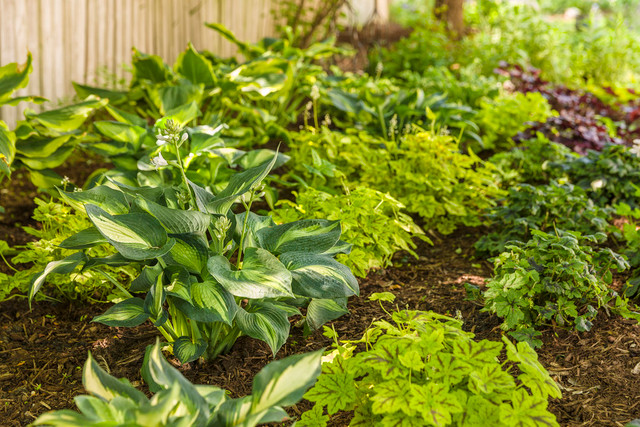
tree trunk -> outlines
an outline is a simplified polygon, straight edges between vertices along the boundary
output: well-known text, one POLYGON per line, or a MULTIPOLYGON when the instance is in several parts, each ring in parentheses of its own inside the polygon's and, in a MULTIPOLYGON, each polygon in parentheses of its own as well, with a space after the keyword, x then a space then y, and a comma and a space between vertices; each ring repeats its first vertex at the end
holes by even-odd
POLYGON ((451 32, 456 37, 461 37, 464 31, 463 10, 463 6, 464 0, 436 0, 434 6, 434 14, 436 18, 446 23, 447 30, 451 32))

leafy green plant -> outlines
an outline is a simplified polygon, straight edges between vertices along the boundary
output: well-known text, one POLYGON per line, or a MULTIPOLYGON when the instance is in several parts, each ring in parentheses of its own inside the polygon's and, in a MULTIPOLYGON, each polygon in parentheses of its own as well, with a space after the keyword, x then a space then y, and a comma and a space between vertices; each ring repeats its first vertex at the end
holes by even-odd
POLYGON ((486 99, 482 101, 477 114, 473 120, 479 125, 482 140, 479 150, 504 151, 514 147, 515 143, 510 139, 519 132, 525 130, 528 122, 543 122, 554 113, 546 99, 541 94, 532 92, 524 94, 518 92, 512 93, 503 91, 496 99, 486 99))
POLYGON ((84 208, 93 225, 68 238, 59 245, 64 248, 80 250, 59 261, 49 263, 43 272, 33 278, 29 295, 30 302, 50 273, 67 273, 80 265, 85 269, 96 268, 127 297, 93 320, 110 326, 131 327, 150 320, 172 345, 174 353, 183 364, 203 356, 210 359, 230 349, 241 334, 266 341, 275 354, 284 343, 290 330, 289 316, 300 313, 299 307, 307 306, 306 325, 312 329, 347 312, 346 297, 359 294, 358 283, 348 268, 333 259, 334 254, 349 252, 349 245, 340 240, 341 230, 339 221, 303 220, 276 226, 271 218, 251 213, 251 206, 262 197, 262 182, 276 163, 277 155, 260 165, 235 174, 224 189, 214 194, 188 180, 178 149, 189 138, 174 121, 168 120, 162 124, 159 142, 173 148, 176 160, 165 160, 164 164, 177 170, 183 180, 179 186, 153 186, 134 187, 113 181, 86 191, 61 193, 71 204, 84 208), (99 268, 105 265, 131 265, 141 268, 141 274, 132 282, 130 290, 123 289, 118 281, 99 268), (86 249, 108 242, 119 253, 107 258, 91 258, 86 253, 86 249), (235 214, 232 209, 239 202, 245 210, 235 214), (147 293, 145 298, 136 297, 131 293, 147 293))
POLYGON ((292 356, 270 363, 254 377, 251 395, 233 399, 229 398, 225 390, 211 385, 193 385, 162 356, 161 346, 158 342, 148 349, 143 366, 143 376, 154 395, 150 398, 135 388, 125 379, 117 379, 106 372, 90 354, 84 366, 83 375, 83 385, 90 395, 82 395, 74 398, 80 413, 69 410, 53 411, 42 415, 32 424, 63 427, 78 426, 130 425, 154 427, 167 426, 235 426, 250 427, 269 422, 281 422, 289 418, 283 407, 297 403, 309 387, 313 385, 320 372, 320 360, 322 351, 292 356))
POLYGON ((556 234, 534 230, 528 242, 509 245, 495 260, 494 276, 487 284, 487 289, 484 294, 486 310, 503 318, 502 329, 515 331, 510 334, 519 340, 525 340, 536 346, 542 345, 536 328, 543 325, 552 325, 584 331, 591 330, 593 320, 601 308, 605 307, 626 316, 639 317, 628 311, 626 302, 606 286, 612 282, 612 270, 622 271, 630 267, 624 258, 609 249, 598 249, 587 245, 607 238, 603 233, 584 237, 577 233, 558 230, 556 234))
POLYGON ((547 184, 553 179, 558 180, 565 175, 559 168, 551 166, 555 163, 565 161, 574 157, 578 157, 578 154, 573 152, 564 145, 549 141, 544 135, 538 133, 535 138, 526 141, 522 144, 508 151, 500 152, 492 156, 488 161, 496 166, 497 171, 496 175, 504 187, 520 183, 525 183, 534 185, 547 184))
MULTIPOLYGON (((0 254, 11 268, 23 264, 29 268, 15 269, 13 274, 0 282, 0 300, 26 295, 29 290, 32 276, 42 271, 48 263, 58 261, 72 254, 74 251, 58 247, 65 239, 92 225, 84 212, 74 210, 65 203, 43 200, 36 197, 35 202, 37 206, 33 214, 33 219, 39 222, 39 227, 22 227, 25 231, 38 240, 17 248, 0 247, 0 254)), ((102 301, 116 297, 110 294, 114 289, 112 284, 103 280, 103 276, 92 270, 70 272, 66 274, 52 274, 48 279, 50 286, 46 288, 48 297, 88 301, 102 301)), ((114 266, 105 268, 112 275, 116 276, 125 287, 139 273, 135 268, 124 266, 114 266)), ((104 243, 87 250, 87 255, 96 258, 104 258, 114 254, 115 250, 104 243)))
POLYGON ((497 359, 503 354, 503 344, 486 340, 474 341, 472 333, 462 331, 462 321, 431 312, 399 311, 392 314, 393 323, 383 320, 375 321, 359 341, 338 343, 336 349, 326 357, 317 384, 305 394, 305 398, 315 403, 314 409, 304 413, 297 425, 325 427, 331 416, 340 411, 354 412, 349 425, 418 425, 447 426, 451 425, 534 426, 541 425, 558 426, 555 416, 547 410, 548 397, 560 398, 560 389, 538 361, 536 353, 525 343, 515 344, 503 337, 506 348, 506 361, 502 363, 497 359), (364 343, 366 350, 358 352, 354 351, 356 343, 364 343), (519 370, 517 381, 512 372, 513 367, 519 370))
POLYGON ((345 194, 334 195, 311 188, 307 188, 293 194, 296 196, 295 202, 284 200, 278 202, 281 207, 269 213, 277 223, 290 222, 306 218, 325 218, 331 220, 340 220, 344 240, 354 242, 350 255, 338 254, 338 259, 346 265, 358 276, 365 277, 370 269, 383 268, 391 264, 391 258, 397 251, 404 250, 417 258, 412 237, 418 237, 430 242, 423 232, 403 210, 405 206, 390 195, 362 186, 351 190, 346 189, 345 194))
MULTIPOLYGON (((631 297, 638 296, 640 289, 640 208, 631 209, 627 204, 622 203, 616 207, 616 213, 625 217, 626 221, 622 227, 622 236, 626 244, 624 254, 628 256, 628 261, 632 269, 632 275, 627 284, 624 290, 625 295, 631 297)), ((640 196, 640 187, 636 190, 636 195, 640 196)))
POLYGON ((492 225, 498 231, 492 231, 482 237, 475 245, 478 252, 483 255, 495 255, 503 251, 510 241, 528 241, 533 230, 539 230, 547 232, 556 228, 573 230, 583 234, 591 234, 607 231, 610 209, 602 208, 594 204, 583 189, 568 183, 564 184, 552 181, 549 185, 536 187, 528 184, 519 184, 510 188, 508 194, 497 207, 493 208, 487 216, 492 225))

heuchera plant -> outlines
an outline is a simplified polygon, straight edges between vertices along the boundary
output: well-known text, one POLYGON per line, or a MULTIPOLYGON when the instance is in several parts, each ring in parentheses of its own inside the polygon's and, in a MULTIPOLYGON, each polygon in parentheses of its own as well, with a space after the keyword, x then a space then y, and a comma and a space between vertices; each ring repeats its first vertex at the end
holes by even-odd
MULTIPOLYGON (((29 295, 30 302, 50 273, 69 273, 79 266, 84 270, 96 268, 123 293, 124 299, 93 320, 110 326, 131 327, 150 320, 173 346, 174 353, 183 364, 203 356, 209 359, 229 350, 239 336, 246 335, 267 342, 275 355, 288 336, 290 327, 288 316, 301 313, 299 308, 307 306, 305 322, 312 329, 345 313, 347 296, 359 294, 358 282, 347 267, 334 260, 334 254, 349 252, 351 246, 340 240, 341 230, 339 221, 315 219, 275 225, 270 217, 258 215, 250 211, 252 204, 261 197, 261 183, 275 164, 277 156, 258 166, 233 175, 226 188, 215 195, 186 179, 180 156, 176 155, 176 160, 164 161, 165 165, 179 168, 184 182, 180 187, 133 187, 113 181, 86 191, 62 193, 63 198, 86 212, 93 225, 63 241, 60 247, 80 250, 62 260, 49 263, 43 272, 33 278, 29 295), (142 271, 128 290, 100 268, 106 265, 137 265, 142 271), (84 250, 106 242, 119 252, 110 257, 90 258, 84 250), (231 210, 238 201, 245 208, 237 214, 231 210), (146 297, 133 296, 142 292, 146 297)), ((174 147, 176 154, 186 137, 173 122, 168 121, 159 141, 174 147)))
MULTIPOLYGON (((349 425, 447 426, 453 425, 476 426, 558 426, 555 416, 547 410, 547 398, 561 398, 560 389, 538 361, 536 354, 527 343, 515 344, 503 337, 504 344, 487 340, 473 341, 473 333, 463 332, 460 321, 431 312, 411 311, 398 311, 391 315, 393 322, 378 320, 357 342, 344 342, 325 358, 318 382, 304 397, 315 403, 314 408, 304 414, 298 425, 305 426, 326 426, 331 416, 340 411, 353 411, 353 417, 349 425), (364 344, 367 350, 355 352, 355 344, 364 344), (507 361, 499 362, 505 344, 507 361), (511 371, 515 366, 520 371, 516 379, 511 371)), ((386 294, 379 296, 388 301, 393 295, 386 294)))

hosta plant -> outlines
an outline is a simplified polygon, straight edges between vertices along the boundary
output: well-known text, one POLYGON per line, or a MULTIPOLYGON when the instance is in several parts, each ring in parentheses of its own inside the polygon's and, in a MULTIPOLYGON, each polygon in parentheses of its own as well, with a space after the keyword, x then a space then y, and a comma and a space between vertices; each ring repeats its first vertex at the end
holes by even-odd
POLYGON ((599 249, 589 245, 605 238, 604 233, 584 236, 574 232, 560 231, 545 233, 535 229, 529 242, 507 245, 506 250, 496 258, 494 276, 488 283, 484 294, 485 310, 496 314, 503 319, 502 329, 512 331, 511 335, 520 340, 525 340, 537 346, 542 344, 537 331, 541 326, 557 326, 586 332, 591 329, 593 320, 603 307, 626 316, 638 318, 628 310, 627 303, 608 287, 612 280, 612 271, 625 271, 629 266, 625 259, 609 249, 599 249))
POLYGON ((354 413, 349 425, 446 426, 558 426, 555 416, 547 409, 548 397, 561 398, 560 389, 538 361, 536 354, 527 343, 515 344, 503 337, 504 344, 487 340, 475 341, 472 333, 463 331, 461 321, 431 312, 411 311, 399 311, 392 314, 393 322, 382 320, 376 321, 359 342, 366 347, 363 351, 356 351, 353 342, 341 343, 325 360, 318 383, 303 396, 316 405, 303 415, 297 426, 326 426, 331 417, 339 411, 348 411, 354 413))
POLYGON ((65 410, 53 411, 42 415, 32 424, 58 427, 111 426, 119 425, 152 427, 171 426, 184 426, 197 427, 201 426, 250 427, 265 423, 286 421, 289 417, 282 407, 297 403, 309 387, 313 385, 320 372, 321 351, 292 356, 270 363, 257 374, 253 381, 252 394, 235 399, 229 398, 225 390, 211 385, 193 385, 162 356, 160 343, 156 344, 147 351, 143 368, 143 376, 153 394, 151 398, 135 388, 125 379, 117 379, 106 372, 90 354, 83 371, 83 386, 91 394, 76 396, 74 400, 80 412, 65 410))
POLYGON ((508 194, 499 206, 493 208, 487 216, 491 223, 494 230, 482 237, 475 245, 478 252, 483 255, 496 255, 504 250, 509 241, 527 241, 533 230, 549 231, 555 228, 568 229, 585 234, 592 234, 606 231, 610 214, 610 210, 595 205, 582 188, 569 184, 562 184, 552 181, 549 185, 539 186, 534 186, 527 184, 521 184, 511 187, 508 194))
MULTIPOLYGON (((300 307, 306 307, 305 324, 313 329, 345 313, 346 298, 359 293, 358 282, 347 267, 334 260, 335 254, 348 252, 351 246, 340 240, 341 230, 339 221, 314 219, 276 225, 271 218, 250 212, 253 203, 261 197, 262 182, 277 161, 276 154, 269 161, 232 176, 227 186, 215 195, 187 179, 179 156, 169 164, 176 168, 184 179, 182 186, 133 187, 113 181, 86 191, 61 193, 66 200, 85 210, 93 225, 61 242, 62 248, 79 250, 64 259, 48 264, 44 271, 32 280, 29 296, 31 301, 50 273, 67 273, 78 267, 101 270, 103 265, 134 265, 141 269, 140 275, 133 281, 129 290, 120 289, 127 297, 93 320, 112 326, 131 327, 150 320, 173 346, 173 353, 184 363, 203 356, 210 359, 230 349, 239 336, 246 335, 267 342, 275 355, 288 337, 290 325, 288 317, 300 313, 300 307), (86 249, 107 242, 118 252, 110 257, 94 258, 87 255, 86 249), (238 203, 243 207, 236 213, 232 208, 238 203), (147 294, 143 297, 133 296, 138 293, 147 294)), ((186 134, 169 122, 160 140, 178 149, 186 134)), ((105 278, 121 288, 117 280, 105 273, 105 278)))
MULTIPOLYGON (((626 296, 630 297, 635 296, 637 297, 640 292, 640 208, 631 209, 627 204, 623 203, 617 206, 616 213, 625 217, 626 221, 622 227, 622 235, 625 245, 624 254, 628 256, 628 261, 631 267, 632 275, 627 284, 624 291, 626 296)), ((635 193, 640 197, 640 186, 635 193)))
POLYGON ((403 210, 404 205, 389 195, 366 187, 361 186, 342 194, 335 195, 309 188, 294 193, 296 197, 295 202, 284 200, 279 202, 281 207, 269 213, 278 223, 295 221, 304 218, 325 218, 331 220, 340 220, 344 239, 354 244, 350 253, 337 255, 339 259, 359 276, 364 277, 369 270, 390 265, 392 256, 400 250, 406 251, 417 258, 413 237, 418 237, 430 242, 423 232, 403 210))

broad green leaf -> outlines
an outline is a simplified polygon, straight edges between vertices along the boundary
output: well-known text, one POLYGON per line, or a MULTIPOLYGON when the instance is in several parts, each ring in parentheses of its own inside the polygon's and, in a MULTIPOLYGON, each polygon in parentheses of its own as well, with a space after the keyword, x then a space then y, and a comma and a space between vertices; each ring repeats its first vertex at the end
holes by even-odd
POLYGON ((202 212, 208 212, 207 205, 214 200, 214 196, 207 190, 190 181, 187 181, 194 192, 198 209, 202 212))
POLYGON ((30 110, 25 110, 25 116, 28 120, 37 122, 46 127, 52 130, 60 132, 69 132, 77 129, 86 120, 89 115, 97 109, 104 107, 108 103, 108 99, 99 99, 92 96, 82 102, 56 109, 47 111, 37 114, 30 110))
POLYGON ((305 393, 316 381, 321 369, 321 360, 323 349, 314 352, 289 356, 281 360, 269 363, 254 377, 252 389, 252 411, 257 412, 265 411, 274 406, 290 406, 300 401, 305 393))
POLYGON ((45 282, 48 275, 53 273, 62 274, 66 274, 70 273, 80 264, 86 260, 86 256, 82 252, 78 252, 67 257, 61 260, 53 261, 49 262, 41 273, 37 273, 32 276, 30 282, 29 296, 29 306, 33 298, 45 282))
POLYGON ((163 83, 171 78, 171 72, 160 57, 156 55, 148 55, 140 52, 134 48, 133 51, 133 57, 132 62, 134 73, 134 81, 144 80, 148 80, 154 83, 163 83))
POLYGON ((280 167, 290 160, 290 157, 284 154, 268 149, 256 149, 248 152, 243 155, 237 160, 237 164, 243 169, 249 169, 260 165, 272 159, 274 155, 277 156, 277 160, 272 169, 276 169, 280 167))
POLYGON ((226 215, 229 210, 239 197, 259 185, 262 181, 269 173, 277 160, 277 156, 273 156, 270 162, 266 162, 259 166, 247 170, 232 176, 227 187, 223 190, 211 201, 207 203, 207 211, 210 213, 226 215))
POLYGON ((214 73, 213 68, 209 60, 208 60, 195 49, 191 43, 189 42, 187 50, 180 54, 175 65, 175 71, 188 79, 194 84, 202 84, 206 87, 211 87, 215 85, 217 80, 214 73))
POLYGON ((26 157, 33 158, 39 158, 51 156, 59 149, 73 139, 75 139, 72 133, 53 138, 41 138, 41 137, 16 140, 16 152, 21 154, 26 157))
POLYGON ((148 124, 146 120, 136 115, 119 109, 110 104, 104 107, 116 121, 127 124, 141 127, 146 128, 148 124))
POLYGON ((21 157, 20 160, 28 167, 32 169, 42 170, 44 169, 55 168, 61 165, 73 152, 77 143, 76 138, 71 142, 61 147, 52 154, 45 157, 21 157))
POLYGON ((143 136, 147 135, 147 130, 144 128, 139 126, 113 121, 97 121, 93 123, 97 130, 104 136, 112 140, 128 144, 131 146, 131 152, 135 152, 140 148, 143 136))
POLYGON ((191 304, 186 301, 177 299, 174 300, 176 306, 190 318, 195 321, 208 323, 213 322, 223 322, 230 325, 235 317, 238 306, 233 296, 229 292, 216 282, 210 281, 192 283, 189 288, 191 304))
POLYGON ((104 314, 94 317, 92 321, 104 324, 113 327, 131 327, 138 326, 146 321, 150 317, 144 310, 144 301, 140 298, 130 298, 116 304, 108 309, 104 314))
POLYGON ((177 339, 173 344, 173 352, 180 362, 184 364, 198 359, 206 350, 208 346, 207 342, 203 339, 198 339, 195 343, 188 337, 184 336, 177 339))
POLYGON ((192 101, 187 103, 170 109, 165 112, 165 118, 173 120, 183 126, 185 126, 189 123, 194 120, 201 115, 201 114, 197 101, 192 101))
POLYGON ((16 139, 15 134, 4 127, 0 121, 0 173, 4 173, 5 175, 10 176, 11 172, 11 165, 15 157, 16 151, 15 142, 16 144, 16 139))
POLYGON ((139 405, 143 405, 149 401, 144 394, 132 386, 126 381, 119 380, 110 375, 105 372, 89 353, 88 359, 85 363, 83 371, 83 385, 88 392, 105 400, 110 401, 119 396, 125 397, 135 402, 139 405))
POLYGON ((224 256, 215 256, 210 258, 207 263, 208 269, 212 276, 234 296, 257 299, 264 298, 292 297, 291 282, 291 274, 274 255, 263 249, 257 248, 248 248, 244 254, 242 269, 236 270, 224 256))
POLYGON ((10 99, 11 94, 17 90, 27 86, 29 79, 29 75, 32 71, 32 55, 28 51, 26 63, 21 65, 17 63, 10 63, 4 66, 0 67, 0 105, 6 104, 10 99))
POLYGON ((311 331, 319 328, 327 322, 334 320, 349 312, 346 306, 346 301, 342 301, 330 299, 312 299, 307 308, 305 320, 311 331))
POLYGON ((84 249, 92 247, 98 244, 107 242, 103 235, 94 227, 89 227, 73 235, 61 242, 58 246, 67 249, 84 249))
POLYGON ((173 264, 180 265, 188 269, 191 273, 198 274, 202 273, 206 267, 209 253, 209 249, 205 239, 193 234, 171 234, 170 236, 175 240, 175 244, 168 253, 162 257, 169 265, 173 264))
POLYGON ((63 177, 52 170, 48 169, 42 170, 35 170, 31 169, 33 170, 29 170, 29 174, 31 182, 39 189, 50 189, 55 187, 61 185, 64 179, 63 177))
POLYGON ((86 99, 89 95, 94 95, 100 98, 108 99, 110 104, 117 104, 127 99, 127 92, 118 91, 114 91, 102 88, 88 86, 75 82, 71 82, 77 95, 81 99, 86 99))
POLYGON ((237 326, 244 334, 253 338, 261 340, 267 343, 271 349, 274 356, 289 336, 290 325, 286 312, 272 304, 264 302, 254 302, 246 309, 239 307, 235 318, 237 326))
POLYGON ((42 425, 52 427, 69 427, 90 426, 95 421, 76 412, 71 410, 56 410, 58 411, 48 412, 41 415, 34 421, 32 425, 42 425))
POLYGON ((289 252, 303 252, 315 254, 321 254, 333 247, 339 240, 341 233, 340 222, 321 219, 306 219, 259 230, 257 234, 261 247, 277 255, 289 252))
POLYGON ((264 216, 256 214, 250 211, 246 212, 247 211, 235 215, 235 220, 234 239, 239 242, 245 222, 245 215, 249 215, 246 219, 247 225, 244 240, 244 249, 251 247, 259 247, 259 243, 256 235, 257 231, 263 228, 274 226, 275 224, 273 220, 270 216, 264 216))
POLYGON ((179 107, 188 105, 194 102, 198 105, 203 95, 203 90, 201 86, 193 85, 184 79, 181 85, 175 86, 169 85, 155 86, 148 89, 149 97, 154 104, 158 109, 162 115, 167 115, 169 111, 173 110, 179 107))
POLYGON ((310 254, 306 252, 286 252, 280 256, 280 260, 292 274, 292 287, 294 294, 312 298, 326 299, 359 295, 359 285, 357 280, 353 275, 348 267, 336 261, 329 256, 318 254, 310 254))
POLYGON ((159 263, 153 266, 144 266, 139 276, 131 282, 130 289, 131 292, 148 292, 151 288, 157 281, 158 276, 162 273, 163 270, 161 265, 159 263))
POLYGON ((104 257, 98 257, 88 258, 84 264, 81 271, 85 271, 95 267, 102 266, 109 266, 116 267, 130 265, 132 260, 126 258, 118 253, 117 253, 104 257))
POLYGON ((224 25, 216 23, 205 23, 205 26, 219 33, 223 37, 238 47, 241 53, 242 53, 249 58, 255 56, 260 55, 264 53, 264 49, 241 41, 227 28, 224 25))
POLYGON ((422 414, 424 419, 431 425, 444 427, 451 424, 453 414, 461 413, 464 409, 460 403, 453 394, 449 392, 446 386, 433 382, 425 384, 411 384, 411 406, 417 408, 422 414))
POLYGON ((169 251, 175 242, 174 239, 169 239, 165 230, 155 218, 146 213, 133 213, 113 216, 97 206, 88 203, 86 210, 90 220, 105 238, 125 257, 136 260, 152 259, 163 255, 169 251))
POLYGON ((164 226, 168 233, 175 234, 185 234, 190 233, 198 235, 203 235, 207 230, 211 220, 211 216, 197 211, 192 211, 177 209, 172 209, 158 204, 140 197, 136 199, 136 205, 153 216, 164 226))
POLYGON ((77 192, 68 192, 60 191, 61 197, 75 209, 81 211, 86 204, 91 204, 99 207, 110 214, 115 215, 128 213, 130 209, 127 198, 123 192, 103 185, 91 189, 77 192))
POLYGON ((367 107, 361 99, 357 95, 349 93, 336 89, 331 89, 327 91, 328 97, 334 107, 343 112, 356 115, 363 111, 367 111, 367 107))

